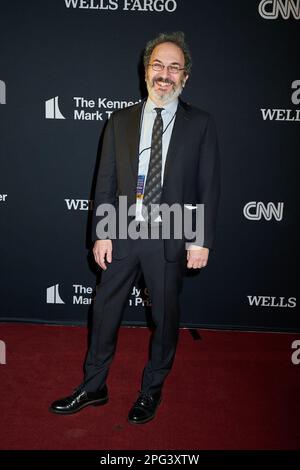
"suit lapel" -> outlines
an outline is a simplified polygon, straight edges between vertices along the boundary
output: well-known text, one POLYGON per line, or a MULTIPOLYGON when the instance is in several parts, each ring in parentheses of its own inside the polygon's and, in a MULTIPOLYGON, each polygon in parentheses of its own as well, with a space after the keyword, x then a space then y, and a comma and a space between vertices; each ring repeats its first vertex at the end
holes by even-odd
POLYGON ((184 140, 183 137, 185 134, 185 129, 188 123, 189 119, 188 114, 185 103, 180 100, 179 101, 176 116, 174 124, 166 158, 164 173, 164 177, 163 182, 165 183, 167 177, 173 162, 175 158, 179 148, 182 144, 184 140))
POLYGON ((135 185, 137 181, 138 169, 138 161, 139 161, 138 157, 139 149, 140 131, 141 115, 144 104, 144 100, 141 104, 135 107, 131 111, 132 113, 130 119, 128 120, 127 137, 128 135, 129 155, 131 168, 134 180, 135 185))

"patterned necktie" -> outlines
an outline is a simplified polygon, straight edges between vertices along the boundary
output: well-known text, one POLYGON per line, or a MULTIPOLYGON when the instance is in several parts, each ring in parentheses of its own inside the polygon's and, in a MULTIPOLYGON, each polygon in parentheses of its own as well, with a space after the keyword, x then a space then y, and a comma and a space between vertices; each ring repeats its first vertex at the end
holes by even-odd
MULTIPOLYGON (((151 204, 159 204, 162 190, 161 184, 162 170, 162 145, 163 123, 161 114, 164 108, 154 108, 157 114, 153 125, 151 145, 151 152, 143 200, 144 207, 147 208, 148 213, 148 217, 150 217, 151 204)), ((154 221, 158 213, 152 206, 152 215, 154 221)), ((144 211, 144 216, 146 215, 144 211)))

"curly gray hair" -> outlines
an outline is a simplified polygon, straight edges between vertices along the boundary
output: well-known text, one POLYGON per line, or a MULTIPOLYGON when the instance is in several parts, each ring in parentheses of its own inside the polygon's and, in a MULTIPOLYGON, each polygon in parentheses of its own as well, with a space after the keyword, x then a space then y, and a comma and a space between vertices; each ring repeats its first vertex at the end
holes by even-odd
POLYGON ((179 31, 178 32, 166 33, 161 33, 155 38, 149 41, 146 45, 144 52, 144 63, 145 69, 149 64, 151 55, 155 47, 162 43, 169 42, 173 43, 181 49, 184 55, 185 63, 185 74, 190 74, 192 65, 192 60, 190 52, 188 47, 185 41, 185 37, 183 32, 179 31))

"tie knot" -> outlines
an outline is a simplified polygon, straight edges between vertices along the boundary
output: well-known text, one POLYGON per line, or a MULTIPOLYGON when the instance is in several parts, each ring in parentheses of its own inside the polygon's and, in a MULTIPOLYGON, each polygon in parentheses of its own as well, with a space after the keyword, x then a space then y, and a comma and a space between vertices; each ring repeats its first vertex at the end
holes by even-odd
POLYGON ((156 111, 157 115, 159 115, 160 116, 162 112, 164 109, 165 108, 161 108, 157 107, 153 109, 156 111))

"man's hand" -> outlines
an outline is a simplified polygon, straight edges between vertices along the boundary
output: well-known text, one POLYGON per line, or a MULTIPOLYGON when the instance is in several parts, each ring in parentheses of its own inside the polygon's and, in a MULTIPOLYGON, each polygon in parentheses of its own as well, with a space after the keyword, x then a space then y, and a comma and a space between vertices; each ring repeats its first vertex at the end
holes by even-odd
POLYGON ((94 245, 93 250, 95 261, 103 270, 107 269, 105 262, 111 263, 112 259, 112 241, 110 240, 97 240, 94 245))
POLYGON ((208 261, 209 252, 208 248, 193 246, 192 245, 188 251, 187 249, 187 268, 199 269, 206 266, 208 261))

